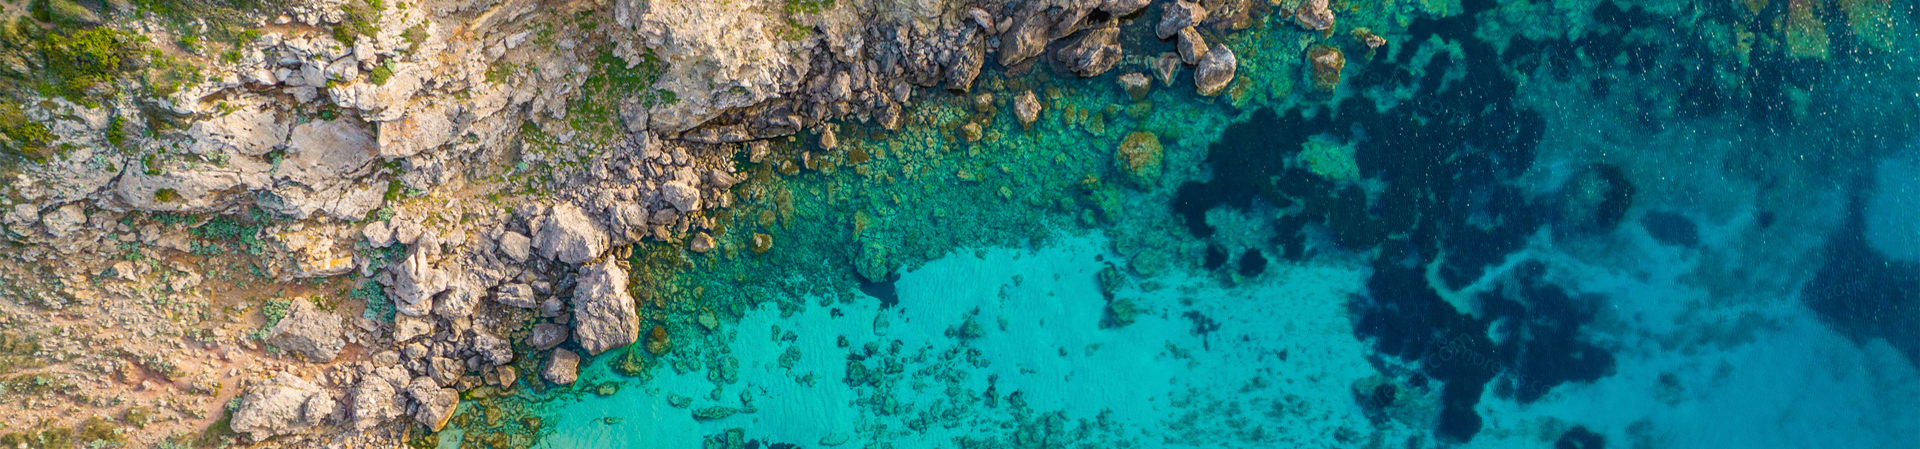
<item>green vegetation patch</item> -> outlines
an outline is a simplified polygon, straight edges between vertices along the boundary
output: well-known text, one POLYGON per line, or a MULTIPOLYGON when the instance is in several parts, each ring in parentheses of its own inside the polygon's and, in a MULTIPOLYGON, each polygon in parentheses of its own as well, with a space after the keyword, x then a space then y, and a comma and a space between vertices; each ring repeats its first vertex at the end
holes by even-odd
POLYGON ((649 107, 660 104, 672 104, 677 102, 677 96, 671 91, 653 88, 654 83, 669 66, 650 52, 642 55, 638 63, 632 64, 604 48, 595 59, 594 70, 583 83, 578 97, 571 103, 568 120, 573 129, 598 134, 619 135, 620 121, 618 108, 621 103, 620 99, 637 98, 642 106, 649 107))

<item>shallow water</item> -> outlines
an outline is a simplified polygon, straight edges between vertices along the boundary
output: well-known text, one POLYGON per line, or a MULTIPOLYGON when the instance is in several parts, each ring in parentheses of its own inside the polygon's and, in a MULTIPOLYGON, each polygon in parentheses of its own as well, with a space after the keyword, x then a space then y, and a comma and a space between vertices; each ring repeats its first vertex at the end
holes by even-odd
POLYGON ((1893 1, 1872 20, 1831 18, 1818 57, 1781 26, 1789 1, 1753 12, 1731 2, 1468 2, 1431 14, 1352 18, 1390 41, 1376 52, 1334 36, 1323 41, 1349 52, 1338 90, 1314 93, 1302 52, 1316 39, 1275 18, 1224 37, 1242 58, 1241 83, 1220 98, 1198 98, 1180 82, 1133 102, 1113 81, 1116 75, 1145 69, 1137 58, 1093 80, 1058 79, 1049 68, 984 74, 979 90, 997 107, 975 107, 976 98, 929 92, 897 133, 840 123, 843 150, 811 155, 828 163, 783 176, 775 167, 813 146, 806 135, 734 192, 741 199, 715 255, 643 250, 633 259, 648 321, 673 335, 671 349, 657 357, 636 346, 596 356, 573 387, 534 386, 511 402, 539 418, 539 425, 469 426, 442 434, 443 446, 480 446, 477 433, 510 431, 535 436, 539 447, 1693 447, 1920 447, 1920 220, 1913 197, 1920 185, 1920 65, 1913 2, 1893 1), (1114 153, 1135 132, 1153 133, 1163 150, 1158 174, 1128 173, 1114 153), (1030 131, 1015 122, 1006 101, 1026 89, 1041 94, 1048 109, 1030 131), (968 121, 985 125, 979 142, 961 141, 955 128, 968 121), (775 242, 764 255, 746 250, 755 232, 775 242))

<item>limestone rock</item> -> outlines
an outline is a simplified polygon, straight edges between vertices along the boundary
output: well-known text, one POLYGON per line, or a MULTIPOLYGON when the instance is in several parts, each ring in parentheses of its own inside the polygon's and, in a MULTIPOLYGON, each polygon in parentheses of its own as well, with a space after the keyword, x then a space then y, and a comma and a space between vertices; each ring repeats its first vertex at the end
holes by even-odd
POLYGON ((691 212, 700 210, 702 206, 701 194, 698 188, 687 181, 677 180, 664 183, 661 190, 664 199, 676 209, 682 212, 691 212))
POLYGON ((715 239, 705 232, 698 232, 690 239, 689 248, 698 253, 704 253, 713 250, 716 246, 715 239))
POLYGON ((609 259, 582 267, 572 299, 574 311, 574 338, 588 354, 594 355, 636 342, 639 332, 639 323, 635 302, 628 292, 627 273, 614 261, 609 259))
POLYGON ((285 125, 277 121, 275 111, 266 106, 244 106, 230 113, 195 123, 189 127, 188 134, 197 141, 193 151, 204 154, 215 154, 229 152, 249 156, 259 156, 267 154, 286 142, 288 129, 285 125))
POLYGON ((1172 37, 1181 30, 1203 22, 1207 16, 1207 12, 1205 8, 1196 3, 1184 0, 1177 0, 1173 2, 1164 4, 1161 19, 1155 28, 1157 36, 1161 39, 1167 39, 1172 37))
POLYGON ((545 350, 550 349, 560 344, 565 341, 567 334, 567 329, 559 325, 551 323, 538 323, 533 329, 527 339, 527 343, 539 350, 545 350))
POLYGON ((1150 91, 1151 80, 1147 75, 1137 72, 1120 75, 1117 81, 1129 95, 1132 100, 1137 101, 1145 100, 1150 91))
POLYGON ((1015 113, 1023 128, 1030 128, 1033 123, 1038 120, 1042 107, 1035 94, 1030 90, 1026 90, 1019 96, 1015 98, 1014 105, 1015 113))
POLYGON ((476 332, 473 338, 472 349, 483 357, 487 363, 498 366, 510 363, 515 357, 510 343, 503 339, 484 332, 476 332))
POLYGON ((560 385, 569 385, 576 381, 578 372, 579 355, 565 349, 557 349, 552 352, 542 373, 542 377, 548 381, 560 385))
POLYGON ((452 275, 434 266, 433 262, 438 244, 420 244, 409 247, 407 256, 399 263, 388 266, 394 280, 389 292, 397 311, 402 314, 417 317, 427 315, 431 310, 434 297, 448 290, 452 282, 452 275))
POLYGON ((1201 34, 1193 26, 1179 30, 1176 48, 1183 62, 1187 64, 1197 64, 1208 50, 1207 44, 1201 34))
POLYGON ((494 299, 501 304, 512 307, 530 309, 537 308, 539 303, 532 286, 522 283, 510 283, 499 286, 494 294, 494 299))
POLYGON ((560 261, 569 264, 581 264, 598 257, 607 250, 610 244, 609 237, 601 225, 590 218, 579 206, 567 202, 563 202, 554 206, 550 214, 540 218, 534 223, 535 235, 533 245, 540 250, 541 257, 560 261))
POLYGON ((1329 8, 1329 0, 1304 0, 1296 8, 1294 17, 1297 24, 1309 30, 1318 31, 1324 31, 1334 27, 1335 17, 1329 8))
POLYGON ((417 405, 413 417, 420 423, 437 432, 443 429, 455 412, 459 402, 458 392, 451 388, 443 388, 430 377, 415 377, 407 386, 407 391, 417 405))
POLYGON ((378 376, 364 375, 352 392, 351 408, 349 412, 349 424, 355 431, 364 431, 399 417, 405 413, 404 400, 399 395, 393 384, 387 379, 378 376))
POLYGON ((1222 44, 1215 43, 1209 50, 1196 67, 1195 76, 1196 91, 1202 96, 1211 96, 1219 94, 1230 84, 1234 77, 1237 61, 1232 51, 1222 44))
POLYGON ((999 49, 998 61, 1001 65, 1010 67, 1037 56, 1043 52, 1048 42, 1048 32, 1052 25, 1044 12, 1037 8, 1029 7, 1022 10, 1013 20, 1011 27, 1001 38, 1001 45, 999 49))
POLYGON ((379 123, 378 154, 385 159, 400 159, 414 156, 425 150, 438 147, 452 138, 454 131, 452 122, 448 120, 447 112, 439 108, 431 108, 427 110, 406 114, 393 121, 379 123))
POLYGON ((1106 26, 1088 31, 1073 44, 1063 48, 1058 52, 1057 59, 1077 75, 1083 77, 1097 76, 1111 69, 1122 57, 1122 50, 1118 42, 1119 30, 1118 26, 1106 26))
POLYGON ((292 301, 288 314, 284 317, 270 330, 265 338, 266 342, 276 347, 303 355, 310 361, 320 363, 330 362, 336 358, 346 342, 342 339, 342 325, 339 316, 319 310, 305 298, 297 298, 292 301))
POLYGON ((324 389, 313 383, 286 372, 280 372, 271 379, 253 386, 243 396, 230 421, 231 428, 238 433, 247 434, 254 442, 275 436, 294 434, 319 424, 334 412, 336 403, 324 389))
POLYGON ((510 231, 505 233, 500 237, 498 246, 505 255, 514 261, 519 262, 525 262, 530 256, 531 241, 528 237, 517 232, 510 231))
POLYGON ((1099 7, 1100 10, 1117 17, 1130 15, 1146 7, 1152 0, 1104 0, 1099 7))
POLYGON ((78 203, 69 203, 39 217, 42 224, 50 234, 56 238, 64 238, 84 228, 87 218, 82 205, 78 203))

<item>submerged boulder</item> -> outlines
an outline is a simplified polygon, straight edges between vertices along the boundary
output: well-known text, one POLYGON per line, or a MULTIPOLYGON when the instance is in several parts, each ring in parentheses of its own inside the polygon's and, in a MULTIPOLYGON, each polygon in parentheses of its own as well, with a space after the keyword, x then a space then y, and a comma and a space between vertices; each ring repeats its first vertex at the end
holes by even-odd
POLYGON ((1158 183, 1162 170, 1164 151, 1156 135, 1150 132, 1135 132, 1128 135, 1116 151, 1114 160, 1116 168, 1122 173, 1125 180, 1138 187, 1150 189, 1158 183))
POLYGON ((1196 90, 1200 95, 1207 96, 1217 95, 1229 85, 1235 76, 1237 61, 1232 51, 1223 45, 1215 43, 1200 61, 1195 72, 1195 82, 1196 90))

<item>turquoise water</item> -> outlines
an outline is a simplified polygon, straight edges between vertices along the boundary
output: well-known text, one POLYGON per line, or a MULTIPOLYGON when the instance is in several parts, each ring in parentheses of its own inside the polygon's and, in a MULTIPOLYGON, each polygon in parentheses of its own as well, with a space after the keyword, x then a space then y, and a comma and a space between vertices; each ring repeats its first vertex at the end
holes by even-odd
MULTIPOLYGON (((1353 34, 1302 34, 1281 16, 1217 34, 1241 57, 1240 81, 1220 98, 1195 97, 1186 77, 1133 101, 1114 77, 1150 68, 1138 57, 1097 78, 1071 79, 1052 68, 984 74, 974 97, 929 91, 898 132, 840 122, 841 150, 807 154, 827 163, 784 172, 779 161, 750 165, 719 254, 692 255, 664 248, 636 257, 648 320, 672 334, 672 349, 656 357, 636 347, 595 357, 572 388, 540 387, 516 400, 540 425, 515 427, 544 447, 1631 447, 1920 447, 1920 213, 1920 65, 1913 2, 1835 2, 1810 29, 1798 2, 1470 2, 1393 4, 1394 14, 1343 16, 1343 27, 1369 27, 1388 43, 1370 51, 1353 34), (1314 68, 1300 56, 1319 44, 1346 52, 1337 89, 1317 92, 1314 68), (1007 99, 1029 90, 1039 93, 1047 109, 1030 130, 1013 121, 1007 99), (741 250, 756 232, 775 242, 764 255, 741 250), (978 142, 960 138, 965 122, 983 126, 978 142)), ((812 134, 778 145, 784 159, 814 150, 812 134)), ((1172 44, 1143 39, 1128 54, 1154 54, 1172 44)), ((479 446, 456 429, 442 443, 479 446)))

